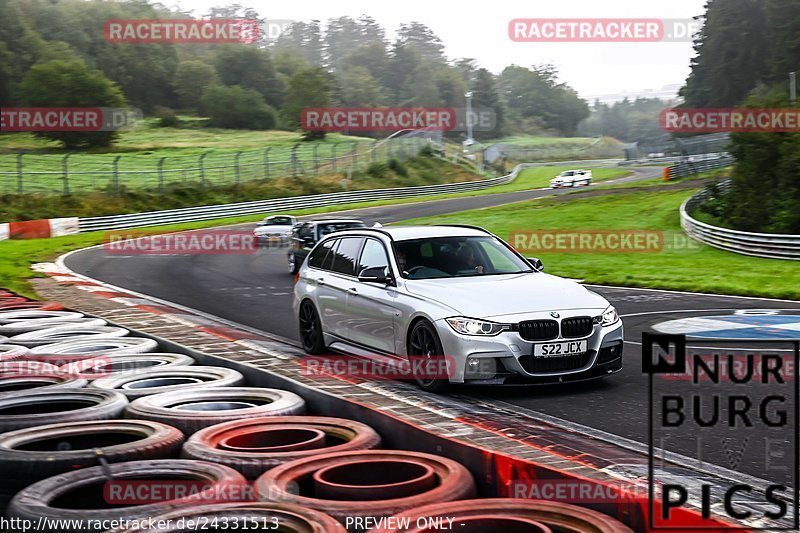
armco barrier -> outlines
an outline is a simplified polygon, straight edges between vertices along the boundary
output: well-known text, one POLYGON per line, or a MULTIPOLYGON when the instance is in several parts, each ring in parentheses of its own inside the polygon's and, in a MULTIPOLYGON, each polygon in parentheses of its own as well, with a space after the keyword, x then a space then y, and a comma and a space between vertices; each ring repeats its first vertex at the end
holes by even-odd
POLYGON ((539 163, 525 163, 517 165, 508 175, 482 180, 449 184, 356 191, 350 191, 219 205, 184 208, 171 210, 87 218, 80 218, 80 232, 121 229, 213 219, 293 209, 303 209, 360 202, 482 190, 513 182, 521 170, 534 167, 578 164, 598 166, 606 165, 611 166, 618 164, 618 160, 594 160, 592 161, 570 161, 539 163))
MULTIPOLYGON (((691 216, 690 212, 701 203, 709 198, 708 190, 703 190, 686 200, 680 207, 681 226, 688 235, 698 241, 717 248, 741 254, 766 258, 800 260, 800 235, 755 233, 739 231, 715 226, 698 221, 691 216)), ((721 183, 720 188, 723 192, 729 189, 731 182, 727 180, 721 183)))
POLYGON ((131 228, 224 218, 285 210, 303 209, 360 202, 482 190, 514 181, 521 169, 544 166, 591 164, 595 166, 616 165, 619 160, 595 160, 591 161, 571 161, 519 164, 507 175, 488 179, 448 184, 355 191, 350 191, 217 205, 182 208, 178 209, 75 219, 76 218, 9 223, 10 230, 6 238, 0 224, 0 239, 43 238, 68 234, 131 228), (41 228, 39 232, 31 229, 15 231, 15 227, 41 228))

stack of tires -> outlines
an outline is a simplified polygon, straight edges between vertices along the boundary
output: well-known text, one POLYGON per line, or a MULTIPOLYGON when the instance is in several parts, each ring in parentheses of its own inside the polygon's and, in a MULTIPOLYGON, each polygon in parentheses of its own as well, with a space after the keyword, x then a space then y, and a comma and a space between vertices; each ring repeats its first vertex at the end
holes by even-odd
POLYGON ((472 474, 457 461, 426 453, 381 449, 381 438, 371 427, 353 420, 307 415, 304 399, 289 391, 248 386, 241 372, 230 368, 197 365, 192 356, 161 352, 157 342, 93 317, 62 309, 58 304, 33 302, 0 290, 0 506, 10 522, 9 532, 30 529, 63 533, 78 531, 152 532, 209 529, 240 529, 309 532, 363 531, 378 526, 373 518, 394 516, 414 519, 382 522, 399 526, 378 531, 424 531, 416 525, 454 516, 463 524, 459 531, 487 531, 502 526, 521 531, 629 532, 625 526, 599 513, 572 506, 527 500, 479 500, 472 474))

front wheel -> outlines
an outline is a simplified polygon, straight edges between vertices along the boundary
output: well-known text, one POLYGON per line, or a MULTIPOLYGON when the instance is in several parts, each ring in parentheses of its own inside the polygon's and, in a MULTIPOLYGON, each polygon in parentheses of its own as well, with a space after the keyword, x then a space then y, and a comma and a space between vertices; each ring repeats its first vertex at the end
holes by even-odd
MULTIPOLYGON (((414 325, 409 336, 409 356, 413 359, 422 359, 422 362, 431 362, 434 369, 434 376, 439 375, 440 369, 445 368, 445 358, 440 340, 433 325, 423 319, 414 325)), ((438 379, 430 375, 415 376, 416 384, 423 390, 434 393, 442 393, 447 391, 450 386, 449 379, 438 379)), ((447 372, 448 377, 451 372, 447 372)))
POLYGON ((317 355, 323 352, 325 347, 321 324, 318 314, 314 306, 310 301, 307 300, 302 302, 299 312, 299 332, 304 351, 310 355, 317 355))

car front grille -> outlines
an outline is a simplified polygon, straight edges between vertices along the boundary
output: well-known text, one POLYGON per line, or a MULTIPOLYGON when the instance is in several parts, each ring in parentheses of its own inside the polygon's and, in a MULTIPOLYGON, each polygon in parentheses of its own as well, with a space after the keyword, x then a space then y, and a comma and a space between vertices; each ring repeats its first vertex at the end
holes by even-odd
POLYGON ((593 330, 593 321, 591 317, 575 317, 564 319, 561 324, 561 335, 565 338, 574 338, 585 337, 591 334, 593 330))
POLYGON ((525 340, 532 341, 541 341, 554 339, 558 336, 559 328, 558 323, 554 320, 532 320, 518 323, 518 328, 520 336, 525 340))
POLYGON ((531 355, 523 356, 518 358, 520 364, 527 373, 547 373, 577 370, 586 366, 590 360, 592 355, 591 351, 586 353, 571 356, 555 357, 535 357, 531 355))

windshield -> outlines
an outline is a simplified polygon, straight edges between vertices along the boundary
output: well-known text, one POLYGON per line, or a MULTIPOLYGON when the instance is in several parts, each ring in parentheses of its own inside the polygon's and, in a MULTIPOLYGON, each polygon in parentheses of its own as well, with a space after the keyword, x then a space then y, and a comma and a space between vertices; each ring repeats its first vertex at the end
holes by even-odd
POLYGON ((532 271, 528 264, 496 238, 489 236, 477 236, 475 237, 443 237, 408 240, 395 242, 396 259, 403 277, 410 279, 427 279, 521 273, 532 271))
POLYGON ((358 228, 367 227, 361 222, 337 222, 333 223, 327 223, 319 224, 319 236, 321 237, 340 230, 351 228, 358 228))
POLYGON ((269 217, 264 220, 264 225, 293 226, 293 221, 291 217, 285 216, 272 216, 274 217, 269 217))

